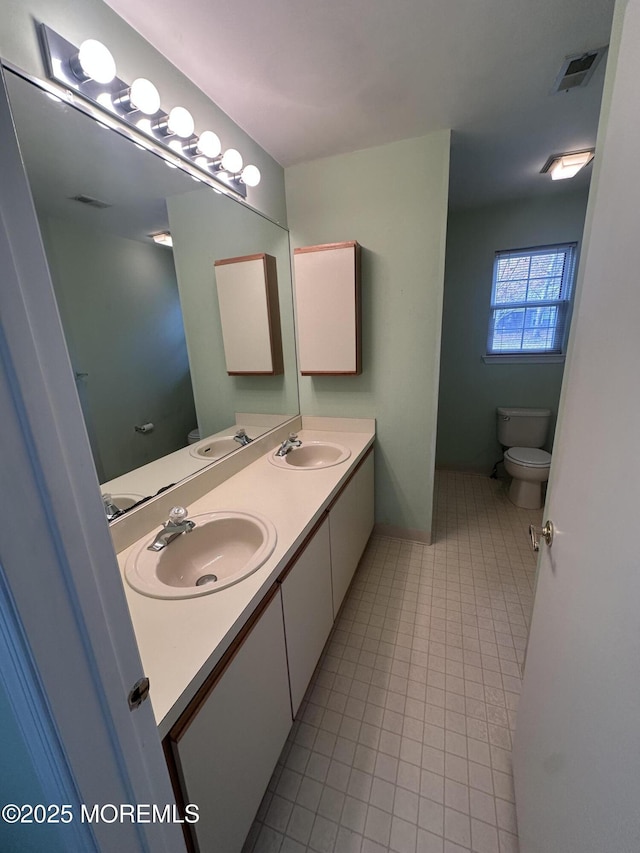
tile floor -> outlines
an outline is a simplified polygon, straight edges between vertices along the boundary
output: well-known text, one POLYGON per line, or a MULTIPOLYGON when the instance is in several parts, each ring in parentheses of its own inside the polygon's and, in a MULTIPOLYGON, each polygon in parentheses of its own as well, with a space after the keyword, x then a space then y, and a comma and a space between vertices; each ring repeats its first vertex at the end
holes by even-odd
POLYGON ((516 509, 507 499, 503 482, 473 475, 437 472, 435 506, 435 542, 432 546, 374 535, 370 541, 316 671, 246 843, 244 853, 481 853, 517 853, 518 845, 511 770, 511 747, 532 598, 535 560, 528 541, 528 523, 540 523, 542 513, 516 509))

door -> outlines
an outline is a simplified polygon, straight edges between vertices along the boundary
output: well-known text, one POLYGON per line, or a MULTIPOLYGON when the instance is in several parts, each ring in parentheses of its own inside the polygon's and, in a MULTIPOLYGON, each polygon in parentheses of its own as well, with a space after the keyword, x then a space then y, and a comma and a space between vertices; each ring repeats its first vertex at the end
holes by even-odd
MULTIPOLYGON (((127 694, 143 673, 103 507, 47 267, 35 213, 15 137, 2 74, 0 69, 0 270, 0 411, 2 415, 2 450, 0 457, 0 626, 4 655, 0 655, 0 686, 10 695, 12 711, 35 767, 57 797, 40 805, 71 804, 73 819, 51 827, 65 850, 172 851, 184 850, 180 825, 117 819, 113 813, 114 805, 166 805, 174 801, 150 702, 130 711, 127 694), (106 820, 82 821, 80 805, 107 807, 106 820)), ((29 826, 14 825, 20 850, 34 849, 29 826)), ((4 791, 11 804, 17 790, 4 791)), ((17 780, 22 767, 14 766, 17 780)))
MULTIPOLYGON (((607 89, 615 72, 609 116, 603 116, 598 141, 599 164, 592 188, 569 355, 564 381, 545 518, 552 521, 556 529, 551 548, 542 543, 536 594, 514 745, 514 773, 521 853, 636 853, 640 848, 640 516, 640 394, 638 384, 640 361, 640 229, 638 220, 640 166, 634 156, 640 124, 635 80, 640 72, 640 0, 629 0, 624 20, 619 3, 613 31, 623 23, 617 69, 608 68, 607 89)), ((617 64, 613 49, 609 65, 617 64)))

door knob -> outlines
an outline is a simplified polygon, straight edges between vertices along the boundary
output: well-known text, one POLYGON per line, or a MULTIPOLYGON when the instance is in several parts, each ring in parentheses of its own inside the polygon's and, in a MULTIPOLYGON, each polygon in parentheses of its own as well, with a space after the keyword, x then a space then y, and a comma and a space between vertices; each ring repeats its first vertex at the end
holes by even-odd
POLYGON ((529 525, 529 532, 531 541, 531 545, 534 552, 538 552, 540 549, 540 538, 543 538, 547 546, 551 546, 553 541, 554 529, 553 523, 551 521, 547 520, 543 527, 538 527, 533 525, 529 525))

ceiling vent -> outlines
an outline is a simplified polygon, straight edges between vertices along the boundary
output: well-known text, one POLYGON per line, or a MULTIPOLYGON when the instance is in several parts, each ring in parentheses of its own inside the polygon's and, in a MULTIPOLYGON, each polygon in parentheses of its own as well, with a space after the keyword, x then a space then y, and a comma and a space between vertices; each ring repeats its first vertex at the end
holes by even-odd
POLYGON ((111 207, 112 205, 95 198, 85 195, 80 194, 69 198, 70 199, 94 208, 99 209, 103 209, 111 207))
POLYGON ((609 47, 604 46, 599 48, 567 57, 564 61, 552 87, 551 94, 586 86, 590 80, 597 66, 609 47))

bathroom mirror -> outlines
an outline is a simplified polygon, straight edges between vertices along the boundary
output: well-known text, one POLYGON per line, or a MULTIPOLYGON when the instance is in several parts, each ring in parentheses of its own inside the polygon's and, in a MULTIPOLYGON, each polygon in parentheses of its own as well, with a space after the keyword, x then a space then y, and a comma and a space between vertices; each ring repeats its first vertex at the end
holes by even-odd
POLYGON ((18 137, 34 200, 101 489, 114 495, 115 503, 130 504, 180 480, 242 445, 232 439, 239 426, 253 439, 298 413, 290 260, 288 231, 255 211, 194 178, 19 75, 9 72, 6 81, 18 137), (275 257, 284 362, 282 374, 266 376, 233 376, 227 375, 213 265, 219 259, 261 253, 275 257), (155 243, 150 235, 169 231, 174 247, 155 243), (188 445, 188 437, 198 428, 200 444, 188 445))

